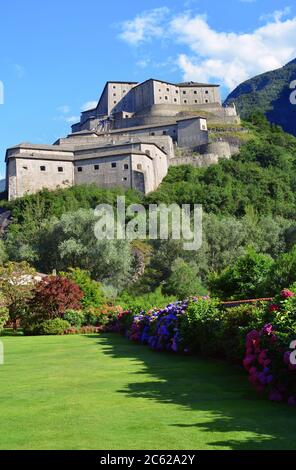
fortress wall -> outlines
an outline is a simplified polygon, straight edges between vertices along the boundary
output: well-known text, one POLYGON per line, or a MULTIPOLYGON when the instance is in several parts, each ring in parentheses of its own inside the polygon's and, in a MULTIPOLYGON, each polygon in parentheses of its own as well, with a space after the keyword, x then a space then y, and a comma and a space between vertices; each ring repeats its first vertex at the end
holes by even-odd
POLYGON ((199 149, 198 149, 200 153, 205 154, 214 154, 218 156, 218 158, 224 157, 225 158, 230 158, 231 156, 231 151, 230 146, 228 142, 212 142, 214 143, 210 143, 200 146, 199 149))
POLYGON ((202 155, 198 155, 181 157, 177 157, 171 160, 170 161, 170 166, 176 166, 188 164, 198 167, 204 167, 209 166, 213 164, 217 164, 219 160, 219 159, 218 155, 212 154, 206 154, 202 155))
POLYGON ((156 184, 155 177, 155 171, 154 167, 153 162, 150 158, 144 156, 133 154, 131 158, 132 160, 132 187, 137 190, 144 192, 146 194, 156 189, 158 185, 156 184))
POLYGON ((9 172, 15 173, 15 178, 9 178, 9 199, 11 199, 29 194, 34 193, 44 188, 51 189, 55 189, 58 187, 65 188, 73 185, 73 165, 72 161, 65 161, 41 159, 18 158, 14 159, 9 159, 9 172), (45 167, 45 171, 41 171, 41 166, 45 167), (58 168, 63 168, 62 172, 58 172, 58 168))
POLYGON ((16 158, 12 158, 8 160, 6 171, 7 177, 8 197, 9 200, 15 199, 17 196, 17 179, 16 162, 16 158))
POLYGON ((179 147, 195 147, 204 144, 208 142, 208 138, 207 125, 206 120, 189 119, 187 120, 177 121, 177 132, 178 136, 177 139, 179 147))
POLYGON ((142 143, 141 146, 141 150, 145 153, 149 153, 153 160, 152 165, 153 170, 154 174, 154 188, 158 187, 162 180, 167 175, 168 169, 168 159, 166 155, 162 151, 152 144, 142 143))
POLYGON ((154 90, 154 104, 164 104, 162 105, 169 104, 175 104, 180 105, 180 91, 178 86, 176 85, 161 82, 155 81, 153 82, 154 90))
POLYGON ((96 184, 101 187, 106 188, 117 186, 127 188, 131 188, 131 166, 130 155, 126 155, 122 156, 118 155, 119 156, 112 156, 99 158, 92 158, 85 160, 75 161, 74 166, 74 181, 75 185, 88 184, 96 184), (112 168, 112 163, 116 163, 116 168, 112 168), (99 165, 99 169, 95 170, 95 165, 99 165), (77 170, 82 167, 82 172, 77 170), (126 170, 124 165, 128 165, 126 170))

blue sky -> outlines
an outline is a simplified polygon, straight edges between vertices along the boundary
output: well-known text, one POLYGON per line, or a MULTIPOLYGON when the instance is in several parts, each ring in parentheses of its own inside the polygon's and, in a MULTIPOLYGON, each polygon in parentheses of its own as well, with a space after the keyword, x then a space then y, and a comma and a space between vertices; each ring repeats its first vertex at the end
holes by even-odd
POLYGON ((205 80, 222 83, 224 95, 244 79, 282 65, 296 56, 296 7, 290 2, 271 0, 206 0, 151 0, 144 2, 131 0, 107 2, 92 0, 85 2, 74 0, 52 0, 48 3, 35 0, 11 0, 1 4, 0 53, 0 80, 4 85, 4 104, 0 105, 0 176, 5 172, 4 157, 6 148, 23 141, 38 143, 49 143, 70 132, 70 125, 78 116, 85 105, 98 99, 104 84, 108 80, 120 80, 141 81, 151 77, 172 81, 189 80, 205 80))

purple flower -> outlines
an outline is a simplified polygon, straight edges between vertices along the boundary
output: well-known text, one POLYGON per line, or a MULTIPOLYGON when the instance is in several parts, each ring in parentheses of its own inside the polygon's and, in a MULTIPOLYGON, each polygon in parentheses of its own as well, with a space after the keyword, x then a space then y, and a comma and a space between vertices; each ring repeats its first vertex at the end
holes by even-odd
POLYGON ((272 389, 269 395, 269 400, 277 402, 279 402, 283 400, 283 396, 282 395, 277 389, 273 389, 273 391, 272 389))

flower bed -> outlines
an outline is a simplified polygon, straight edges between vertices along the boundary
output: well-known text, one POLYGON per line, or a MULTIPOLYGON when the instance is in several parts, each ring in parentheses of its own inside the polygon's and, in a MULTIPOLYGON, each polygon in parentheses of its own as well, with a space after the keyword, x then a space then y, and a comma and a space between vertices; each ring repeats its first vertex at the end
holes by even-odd
POLYGON ((296 297, 290 290, 285 290, 270 303, 263 302, 252 305, 247 304, 229 308, 224 307, 216 301, 207 297, 197 298, 170 304, 163 309, 156 309, 133 315, 132 311, 120 312, 112 330, 126 335, 129 340, 145 344, 158 351, 170 351, 175 353, 198 354, 208 357, 215 357, 224 358, 233 362, 242 363, 248 372, 250 381, 259 393, 266 393, 270 400, 280 401, 285 400, 291 405, 296 404, 296 366, 291 364, 289 346, 291 341, 296 339, 296 297))

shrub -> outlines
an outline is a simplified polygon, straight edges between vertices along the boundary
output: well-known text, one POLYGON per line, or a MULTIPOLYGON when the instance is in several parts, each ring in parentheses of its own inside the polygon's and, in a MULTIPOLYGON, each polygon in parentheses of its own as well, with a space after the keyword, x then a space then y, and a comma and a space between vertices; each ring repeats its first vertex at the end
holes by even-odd
POLYGON ((259 254, 252 249, 248 249, 247 253, 237 258, 234 264, 228 267, 218 275, 210 276, 209 283, 212 294, 217 296, 222 299, 247 299, 259 297, 269 294, 267 286, 267 279, 273 265, 273 260, 269 255, 259 254))
POLYGON ((290 343, 296 339, 296 296, 290 289, 283 289, 280 293, 267 308, 263 326, 249 331, 246 337, 246 352, 244 360, 244 366, 248 372, 250 381, 257 391, 266 393, 271 401, 286 401, 291 405, 296 405, 296 366, 290 362, 290 343))
POLYGON ((116 320, 118 314, 122 312, 121 306, 115 306, 103 305, 98 308, 90 307, 85 310, 85 322, 87 325, 100 326, 105 326, 112 322, 116 320))
POLYGON ((124 293, 117 299, 119 304, 121 305, 124 311, 129 310, 136 315, 144 311, 146 312, 149 310, 157 308, 163 308, 167 305, 176 301, 176 295, 169 296, 162 293, 161 288, 157 288, 154 292, 150 292, 136 297, 126 292, 124 293))
POLYGON ((164 293, 171 295, 175 295, 178 299, 182 299, 190 297, 190 296, 205 295, 207 294, 207 290, 203 287, 198 277, 198 267, 193 263, 186 263, 182 258, 177 258, 172 265, 172 272, 166 283, 164 289, 164 293))
POLYGON ((9 318, 9 313, 8 308, 4 307, 0 307, 0 334, 9 318))
POLYGON ((32 292, 34 285, 34 276, 37 272, 25 262, 20 263, 10 262, 3 267, 0 267, 0 286, 1 294, 8 309, 10 321, 14 323, 14 329, 16 329, 18 322, 25 314, 28 302, 32 296, 32 292))
POLYGON ((180 334, 182 339, 183 347, 191 352, 198 352, 204 355, 219 355, 219 342, 217 339, 220 333, 220 322, 221 314, 218 308, 218 301, 205 297, 197 301, 195 300, 190 302, 184 315, 181 316, 180 321, 180 334))
POLYGON ((70 268, 68 273, 61 273, 62 276, 67 278, 75 282, 84 294, 81 302, 84 308, 91 306, 98 307, 104 303, 104 295, 102 287, 100 283, 94 280, 92 280, 88 272, 79 268, 70 268))
POLYGON ((244 356, 245 346, 245 335, 251 330, 260 327, 264 321, 264 307, 260 305, 259 306, 249 305, 242 305, 225 309, 221 313, 220 319, 221 323, 220 338, 219 337, 221 352, 222 350, 225 357, 233 362, 242 362, 244 356))
POLYGON ((39 323, 32 323, 27 325, 24 329, 24 334, 27 335, 63 335, 64 333, 70 326, 69 322, 60 318, 55 318, 53 319, 46 320, 39 323))
POLYGON ((67 328, 64 332, 64 334, 70 335, 79 334, 96 334, 100 333, 104 331, 104 327, 100 326, 99 327, 93 326, 83 326, 79 328, 73 327, 67 328))
POLYGON ((63 315, 66 310, 81 310, 81 301, 83 297, 83 293, 77 285, 72 281, 63 277, 57 276, 48 276, 41 281, 34 289, 34 296, 30 303, 31 309, 34 315, 42 319, 42 320, 55 318, 63 315))
POLYGON ((84 324, 85 320, 85 315, 83 311, 73 310, 67 310, 64 315, 64 320, 68 321, 70 325, 75 327, 79 328, 84 324))

